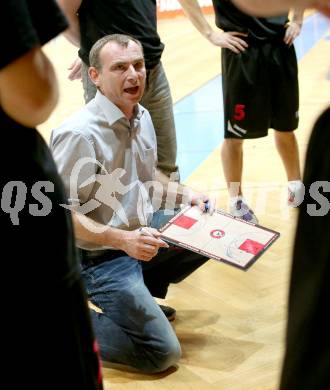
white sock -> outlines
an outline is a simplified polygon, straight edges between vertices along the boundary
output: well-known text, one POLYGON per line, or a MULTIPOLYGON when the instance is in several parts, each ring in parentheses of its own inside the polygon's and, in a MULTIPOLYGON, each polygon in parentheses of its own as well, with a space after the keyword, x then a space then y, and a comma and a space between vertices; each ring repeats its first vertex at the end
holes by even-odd
POLYGON ((295 191, 300 190, 303 186, 303 184, 301 180, 294 180, 292 181, 288 181, 288 187, 291 191, 295 191))
POLYGON ((304 198, 305 193, 305 189, 304 185, 301 180, 295 180, 291 181, 288 181, 288 190, 294 194, 294 199, 288 199, 288 205, 291 207, 295 207, 299 206, 302 202, 304 198))

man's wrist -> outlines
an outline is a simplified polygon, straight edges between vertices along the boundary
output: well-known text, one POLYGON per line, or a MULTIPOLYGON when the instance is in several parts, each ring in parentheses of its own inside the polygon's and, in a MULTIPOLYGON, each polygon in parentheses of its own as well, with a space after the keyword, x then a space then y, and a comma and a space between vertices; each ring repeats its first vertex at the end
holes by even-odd
POLYGON ((303 22, 301 21, 303 20, 293 20, 292 22, 296 24, 301 28, 303 22))
POLYGON ((125 240, 123 237, 125 231, 118 229, 110 227, 107 227, 109 228, 105 230, 104 235, 104 242, 112 247, 116 249, 123 250, 123 243, 125 240))
POLYGON ((206 37, 209 41, 213 33, 213 30, 210 30, 205 33, 204 34, 205 38, 206 37))

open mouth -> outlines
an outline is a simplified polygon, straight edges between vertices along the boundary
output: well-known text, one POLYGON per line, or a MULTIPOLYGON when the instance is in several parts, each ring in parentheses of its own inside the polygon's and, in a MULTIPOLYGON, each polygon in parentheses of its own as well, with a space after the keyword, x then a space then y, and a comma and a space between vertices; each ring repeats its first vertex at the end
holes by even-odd
POLYGON ((139 86, 134 86, 136 87, 125 88, 124 91, 125 92, 133 95, 137 94, 138 90, 139 90, 139 86))

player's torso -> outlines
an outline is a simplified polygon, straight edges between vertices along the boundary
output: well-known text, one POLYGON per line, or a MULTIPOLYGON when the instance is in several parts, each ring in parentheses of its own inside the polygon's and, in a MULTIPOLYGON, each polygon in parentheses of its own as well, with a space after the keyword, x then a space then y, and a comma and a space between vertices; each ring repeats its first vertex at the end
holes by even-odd
POLYGON ((258 40, 271 39, 280 36, 282 37, 284 33, 284 27, 288 20, 287 15, 281 15, 277 17, 267 18, 258 18, 250 16, 237 9, 230 0, 213 0, 213 5, 215 10, 216 20, 216 25, 225 31, 236 31, 248 33, 250 37, 252 37, 258 40))
POLYGON ((105 35, 118 33, 130 35, 139 40, 143 46, 147 69, 152 69, 159 61, 164 47, 157 32, 156 5, 156 0, 118 0, 114 1, 94 0, 83 0, 82 4, 79 10, 79 18, 82 42, 81 56, 86 63, 88 63, 88 53, 91 47, 97 40, 105 35))

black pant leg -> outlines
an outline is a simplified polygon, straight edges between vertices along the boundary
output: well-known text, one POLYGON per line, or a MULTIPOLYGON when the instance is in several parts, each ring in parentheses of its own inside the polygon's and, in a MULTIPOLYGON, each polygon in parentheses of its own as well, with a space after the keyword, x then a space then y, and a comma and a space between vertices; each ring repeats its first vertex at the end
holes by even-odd
POLYGON ((142 262, 144 281, 151 294, 155 297, 160 298, 165 298, 169 284, 172 283, 176 283, 180 282, 205 263, 208 259, 208 258, 197 253, 171 245, 169 249, 161 249, 156 257, 149 262, 142 262))

